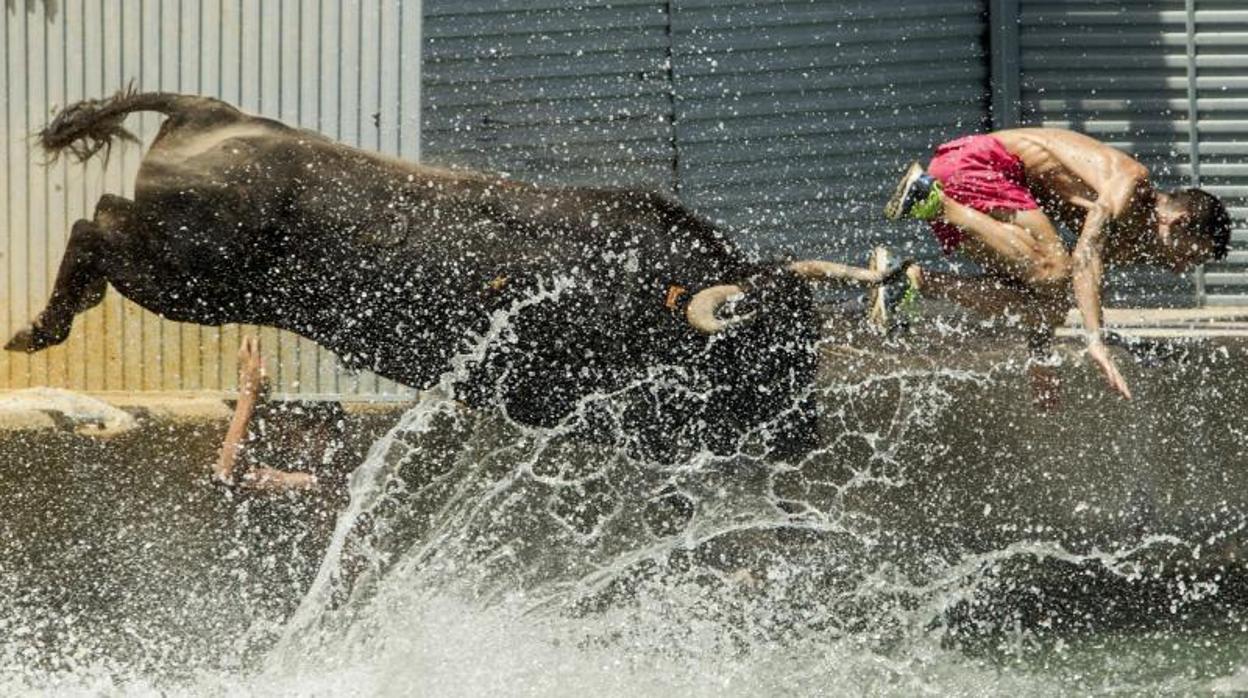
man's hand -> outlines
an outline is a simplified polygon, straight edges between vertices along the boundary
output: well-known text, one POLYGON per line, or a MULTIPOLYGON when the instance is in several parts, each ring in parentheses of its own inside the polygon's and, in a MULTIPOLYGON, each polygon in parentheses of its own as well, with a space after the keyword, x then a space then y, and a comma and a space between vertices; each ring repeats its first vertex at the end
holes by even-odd
POLYGON ((1099 340, 1089 342, 1087 349, 1087 357, 1096 364, 1110 387, 1126 399, 1131 399, 1132 395, 1125 381, 1109 353, 1105 344, 1099 340))
POLYGON ((244 336, 241 342, 238 354, 239 384, 240 393, 253 395, 259 392, 266 377, 263 360, 260 351, 258 337, 249 334, 244 336))

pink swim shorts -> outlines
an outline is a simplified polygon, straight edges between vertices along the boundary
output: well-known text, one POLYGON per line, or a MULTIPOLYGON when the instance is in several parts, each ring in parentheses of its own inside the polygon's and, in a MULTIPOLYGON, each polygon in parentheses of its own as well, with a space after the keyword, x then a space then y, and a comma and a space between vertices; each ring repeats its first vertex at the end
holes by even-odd
MULTIPOLYGON (((1025 171, 1020 159, 1006 150, 1000 141, 989 135, 980 134, 963 137, 938 146, 926 171, 941 182, 945 196, 981 212, 1034 210, 1040 207, 1025 184, 1025 171)), ((945 253, 950 254, 959 247, 966 237, 966 233, 956 226, 940 220, 932 220, 931 225, 945 253)))

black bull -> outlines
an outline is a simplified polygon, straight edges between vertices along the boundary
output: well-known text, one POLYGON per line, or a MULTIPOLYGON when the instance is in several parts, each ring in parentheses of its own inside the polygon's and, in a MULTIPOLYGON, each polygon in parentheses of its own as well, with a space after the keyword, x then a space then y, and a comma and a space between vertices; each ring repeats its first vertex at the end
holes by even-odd
POLYGON ((624 432, 634 449, 652 457, 671 458, 683 447, 730 453, 750 442, 779 456, 801 454, 813 444, 817 327, 810 278, 843 279, 840 266, 824 262, 760 263, 739 250, 708 223, 661 196, 636 191, 540 187, 487 175, 426 168, 338 144, 316 133, 247 115, 218 100, 173 94, 132 92, 68 106, 39 136, 51 155, 68 149, 82 161, 129 134, 121 122, 132 111, 153 110, 168 116, 139 169, 133 201, 105 194, 91 219, 75 222, 48 306, 6 349, 32 352, 65 340, 74 316, 98 303, 108 282, 126 297, 165 318, 209 325, 248 323, 287 329, 329 348, 348 364, 418 388, 429 387, 456 365, 455 395, 473 406, 496 405, 520 423, 624 432))

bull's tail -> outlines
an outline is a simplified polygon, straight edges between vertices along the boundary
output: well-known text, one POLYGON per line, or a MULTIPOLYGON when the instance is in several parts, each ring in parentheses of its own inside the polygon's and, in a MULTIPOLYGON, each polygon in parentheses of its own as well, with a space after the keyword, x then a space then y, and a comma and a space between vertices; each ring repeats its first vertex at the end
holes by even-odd
POLYGON ((223 102, 202 97, 160 92, 139 93, 132 87, 120 91, 108 98, 82 100, 61 110, 52 122, 37 135, 41 146, 53 161, 66 149, 80 162, 84 162, 103 150, 106 161, 116 138, 137 143, 139 139, 124 127, 123 122, 128 114, 135 111, 156 111, 173 117, 193 109, 209 106, 215 110, 226 110, 238 114, 236 110, 223 102))

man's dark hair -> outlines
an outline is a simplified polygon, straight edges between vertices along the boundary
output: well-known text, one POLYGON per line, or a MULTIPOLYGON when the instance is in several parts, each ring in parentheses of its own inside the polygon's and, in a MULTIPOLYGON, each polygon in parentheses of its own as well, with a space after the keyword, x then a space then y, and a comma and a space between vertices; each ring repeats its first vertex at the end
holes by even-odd
POLYGON ((1214 259, 1223 259, 1228 253, 1231 234, 1231 219, 1225 206, 1218 198, 1203 190, 1196 188, 1189 188, 1172 193, 1172 199, 1175 205, 1187 214, 1181 225, 1182 232, 1196 236, 1204 236, 1214 243, 1214 259))

